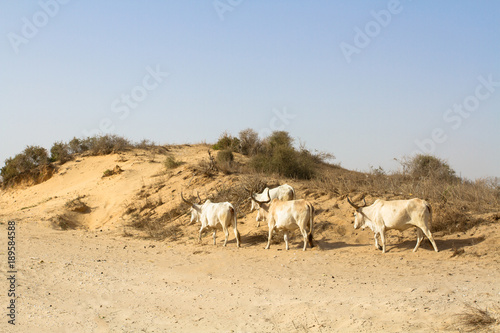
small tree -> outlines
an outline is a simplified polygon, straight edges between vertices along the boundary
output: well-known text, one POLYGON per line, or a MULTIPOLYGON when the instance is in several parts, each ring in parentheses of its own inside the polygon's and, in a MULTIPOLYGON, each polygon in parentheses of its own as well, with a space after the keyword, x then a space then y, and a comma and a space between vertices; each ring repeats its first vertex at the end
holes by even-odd
POLYGON ((262 144, 258 137, 258 133, 249 128, 244 130, 240 131, 239 135, 240 145, 240 151, 243 155, 252 156, 257 154, 261 150, 262 144))
POLYGON ((425 178, 432 179, 447 181, 455 181, 460 178, 456 176, 456 172, 451 168, 447 162, 432 155, 427 155, 419 154, 415 156, 402 162, 403 166, 408 174, 412 177, 419 179, 425 178))
POLYGON ((215 144, 211 147, 215 150, 223 150, 228 149, 232 151, 239 151, 240 141, 238 138, 234 137, 231 136, 228 132, 224 132, 219 138, 216 144, 215 144))
POLYGON ((58 142, 54 143, 50 151, 51 154, 50 161, 55 162, 53 161, 58 161, 62 164, 70 160, 70 156, 69 147, 68 145, 62 142, 58 142))

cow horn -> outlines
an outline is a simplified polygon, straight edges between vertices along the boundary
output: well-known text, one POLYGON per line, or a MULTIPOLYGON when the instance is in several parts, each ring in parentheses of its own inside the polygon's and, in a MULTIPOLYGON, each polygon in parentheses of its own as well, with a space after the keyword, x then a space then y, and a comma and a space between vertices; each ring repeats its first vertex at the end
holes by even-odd
POLYGON ((349 196, 347 196, 347 200, 350 205, 356 209, 356 210, 360 208, 360 207, 355 204, 350 200, 349 196))
POLYGON ((363 206, 359 206, 355 204, 350 200, 349 196, 347 196, 347 200, 349 204, 357 210, 357 209, 362 208, 366 206, 367 206, 367 204, 365 199, 363 196, 363 202, 364 202, 363 206))
POLYGON ((182 191, 181 192, 181 198, 183 201, 191 206, 193 206, 195 205, 191 202, 186 200, 183 196, 182 191))
POLYGON ((270 202, 271 200, 269 193, 269 191, 267 191, 268 196, 268 200, 266 201, 260 201, 256 199, 255 198, 252 191, 250 194, 250 197, 251 199, 259 204, 266 204, 270 202))
POLYGON ((201 204, 202 202, 202 200, 199 195, 199 193, 197 190, 197 195, 199 202, 197 203, 201 204))

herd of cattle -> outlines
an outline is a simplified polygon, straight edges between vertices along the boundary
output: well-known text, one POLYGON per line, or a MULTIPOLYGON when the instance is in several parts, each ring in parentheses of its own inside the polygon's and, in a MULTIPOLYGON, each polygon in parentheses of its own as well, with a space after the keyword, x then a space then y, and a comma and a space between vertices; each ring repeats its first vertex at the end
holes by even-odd
MULTIPOLYGON (((385 253, 386 249, 385 242, 385 232, 390 229, 403 230, 413 227, 417 227, 417 242, 413 252, 417 251, 424 235, 429 239, 435 251, 439 252, 429 228, 432 217, 431 206, 425 200, 417 199, 388 201, 378 199, 369 207, 363 198, 363 206, 358 206, 347 197, 347 201, 355 210, 354 229, 369 227, 374 233, 375 247, 385 253), (378 236, 380 236, 382 246, 379 245, 378 236)), ((249 196, 252 202, 251 211, 257 210, 257 222, 259 227, 261 220, 266 217, 269 229, 268 242, 265 249, 269 249, 272 235, 274 231, 283 231, 287 251, 289 246, 288 240, 289 232, 298 229, 303 237, 304 244, 303 249, 305 251, 308 243, 313 248, 313 233, 314 207, 309 201, 302 199, 296 199, 295 190, 289 185, 285 184, 272 189, 265 188, 263 192, 255 194, 249 190, 249 196)), ((201 223, 199 234, 199 242, 204 231, 213 231, 213 243, 216 244, 216 228, 220 223, 225 235, 224 247, 227 243, 229 234, 228 228, 232 224, 237 244, 240 248, 240 235, 237 229, 237 214, 232 204, 228 202, 216 203, 207 200, 202 204, 198 194, 198 204, 186 200, 181 191, 181 199, 191 206, 191 223, 201 223)))

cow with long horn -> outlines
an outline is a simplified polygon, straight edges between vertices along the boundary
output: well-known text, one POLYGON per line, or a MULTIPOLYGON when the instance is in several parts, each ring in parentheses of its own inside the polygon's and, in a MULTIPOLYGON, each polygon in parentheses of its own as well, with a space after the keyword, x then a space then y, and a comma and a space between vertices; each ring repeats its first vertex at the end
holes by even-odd
MULTIPOLYGON (((254 195, 255 199, 260 200, 265 200, 268 196, 272 199, 276 198, 283 201, 294 200, 296 199, 295 191, 293 187, 287 184, 284 184, 277 187, 270 189, 267 187, 261 192, 263 193, 258 193, 254 195)), ((260 221, 264 219, 265 214, 258 203, 254 199, 251 202, 251 207, 250 212, 257 210, 257 214, 256 219, 257 223, 257 227, 260 227, 260 221)))
POLYGON ((202 205, 201 200, 198 193, 197 195, 200 203, 196 204, 189 201, 184 198, 181 191, 181 199, 186 203, 192 207, 190 208, 191 214, 191 223, 200 222, 201 226, 199 233, 199 242, 201 242, 202 233, 206 230, 213 230, 213 244, 216 245, 216 236, 217 226, 220 224, 225 235, 225 240, 223 246, 226 246, 229 234, 228 228, 232 224, 237 244, 237 247, 240 247, 240 235, 237 229, 237 214, 232 204, 228 202, 214 203, 207 199, 202 205))
POLYGON ((314 209, 313 205, 309 202, 303 199, 287 201, 283 201, 276 198, 271 200, 269 193, 267 191, 267 200, 257 200, 252 191, 250 195, 251 200, 256 202, 260 207, 266 213, 269 230, 268 241, 267 245, 264 249, 269 249, 272 235, 275 230, 283 230, 284 234, 284 238, 286 245, 286 250, 289 250, 289 244, 288 240, 289 232, 298 228, 299 229, 304 241, 303 251, 305 251, 308 243, 311 248, 314 247, 313 240, 313 231, 314 209))
POLYGON ((435 251, 438 252, 437 246, 429 229, 432 218, 432 211, 429 203, 421 199, 399 200, 388 201, 378 199, 371 205, 367 207, 365 199, 363 206, 359 206, 353 203, 347 195, 347 202, 356 210, 355 215, 354 229, 369 227, 374 233, 375 247, 384 253, 386 252, 385 237, 386 230, 393 229, 402 231, 412 227, 417 227, 417 242, 413 252, 417 251, 423 238, 424 234, 430 241, 435 251), (378 243, 377 235, 380 235, 382 247, 378 243))

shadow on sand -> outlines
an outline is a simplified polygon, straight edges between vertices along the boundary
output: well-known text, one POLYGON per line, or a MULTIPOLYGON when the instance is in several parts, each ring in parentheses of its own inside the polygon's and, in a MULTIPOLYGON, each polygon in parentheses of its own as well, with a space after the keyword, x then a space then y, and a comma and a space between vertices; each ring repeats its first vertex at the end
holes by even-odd
MULTIPOLYGON (((474 237, 462 238, 455 235, 453 238, 445 239, 440 239, 435 237, 436 244, 440 252, 450 250, 456 252, 462 249, 476 245, 484 241, 486 239, 483 237, 474 237)), ((386 239, 386 252, 391 252, 391 250, 400 249, 407 249, 413 251, 416 244, 416 240, 407 239, 401 242, 393 241, 387 243, 386 239)), ((429 240, 426 237, 422 242, 418 250, 419 251, 423 250, 434 251, 434 250, 429 240)))

